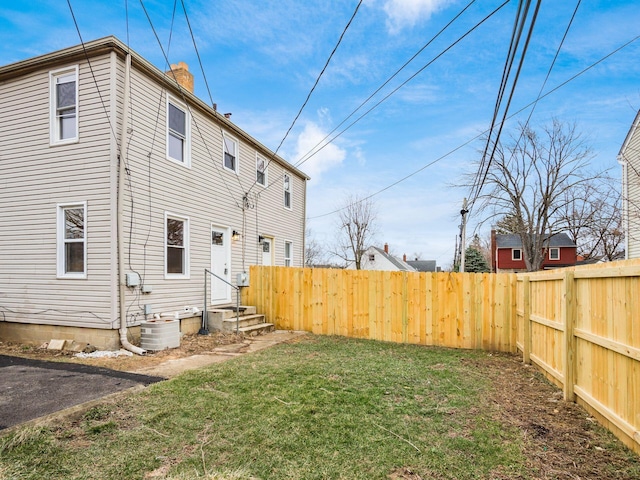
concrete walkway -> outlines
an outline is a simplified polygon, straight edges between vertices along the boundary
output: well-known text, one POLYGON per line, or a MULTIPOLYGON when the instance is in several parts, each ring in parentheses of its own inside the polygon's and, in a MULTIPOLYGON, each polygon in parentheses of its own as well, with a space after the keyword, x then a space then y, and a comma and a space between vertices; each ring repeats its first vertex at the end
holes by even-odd
POLYGON ((225 345, 215 348, 212 353, 195 355, 178 359, 173 359, 154 366, 136 370, 131 373, 168 378, 171 378, 184 372, 185 371, 204 367, 215 363, 219 363, 235 357, 265 349, 280 343, 290 341, 306 334, 307 332, 279 330, 256 336, 248 337, 241 343, 225 345))

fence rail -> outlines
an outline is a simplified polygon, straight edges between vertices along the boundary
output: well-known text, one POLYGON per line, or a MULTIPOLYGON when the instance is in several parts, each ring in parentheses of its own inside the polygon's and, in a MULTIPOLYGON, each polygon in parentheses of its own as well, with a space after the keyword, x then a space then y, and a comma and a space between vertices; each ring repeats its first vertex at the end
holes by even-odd
POLYGON ((640 454, 640 260, 594 266, 521 274, 419 273, 251 266, 251 286, 242 291, 243 304, 255 305, 279 329, 303 330, 315 333, 438 346, 512 352, 521 351, 525 362, 535 364, 563 390, 565 399, 580 403, 631 448, 640 454))
POLYGON ((312 269, 252 266, 250 272, 251 286, 243 291, 243 303, 256 306, 277 328, 309 331, 315 333, 427 345, 515 352, 515 274, 425 273, 328 269, 312 269))

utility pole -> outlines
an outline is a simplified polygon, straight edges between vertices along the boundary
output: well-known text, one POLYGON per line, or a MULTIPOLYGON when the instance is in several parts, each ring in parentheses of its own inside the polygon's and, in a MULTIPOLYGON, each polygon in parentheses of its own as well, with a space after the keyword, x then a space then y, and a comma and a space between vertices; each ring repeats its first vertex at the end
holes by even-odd
POLYGON ((460 256, 460 265, 459 272, 465 272, 465 260, 466 238, 466 216, 469 212, 467 208, 467 198, 464 198, 462 208, 460 212, 462 217, 461 223, 461 227, 460 256))

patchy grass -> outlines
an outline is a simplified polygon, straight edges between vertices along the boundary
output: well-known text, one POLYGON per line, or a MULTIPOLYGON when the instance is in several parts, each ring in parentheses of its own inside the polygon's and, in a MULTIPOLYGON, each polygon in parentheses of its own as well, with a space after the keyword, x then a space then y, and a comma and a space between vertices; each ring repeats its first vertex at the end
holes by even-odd
MULTIPOLYGON (((23 428, 0 440, 0 479, 39 479, 43 478, 92 479, 155 478, 177 480, 199 478, 214 480, 287 479, 500 479, 536 478, 525 455, 527 440, 520 429, 504 420, 491 396, 493 371, 483 366, 487 353, 439 349, 365 341, 311 336, 299 342, 280 345, 264 351, 188 373, 115 402, 94 407, 78 419, 47 426, 23 428)), ((631 462, 620 478, 631 478, 640 472, 638 462, 631 462)), ((510 359, 492 356, 491 369, 510 359)))

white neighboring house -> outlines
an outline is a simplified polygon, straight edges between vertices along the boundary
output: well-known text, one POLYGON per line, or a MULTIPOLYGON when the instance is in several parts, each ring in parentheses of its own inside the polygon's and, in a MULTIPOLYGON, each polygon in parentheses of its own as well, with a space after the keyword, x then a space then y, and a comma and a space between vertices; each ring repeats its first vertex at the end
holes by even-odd
MULTIPOLYGON (((55 338, 95 344, 98 348, 117 348, 136 335, 140 323, 154 314, 180 312, 204 306, 205 267, 235 285, 238 273, 248 270, 250 264, 303 266, 307 176, 279 157, 193 94, 193 77, 184 63, 173 65, 168 73, 158 69, 114 37, 108 37, 0 67, 0 339, 37 343, 55 338)), ((213 278, 207 292, 209 306, 220 306, 234 302, 235 289, 213 278)))
MULTIPOLYGON (((404 261, 389 254, 388 248, 388 244, 385 243, 384 250, 374 246, 369 247, 364 253, 361 262, 361 269, 366 270, 404 271, 412 272, 416 272, 416 269, 404 261)), ((355 269, 355 262, 351 262, 345 269, 355 269)))
POLYGON ((634 258, 640 258, 640 127, 640 111, 639 111, 627 135, 618 155, 618 160, 622 167, 622 182, 623 222, 626 243, 625 250, 627 259, 634 258))

